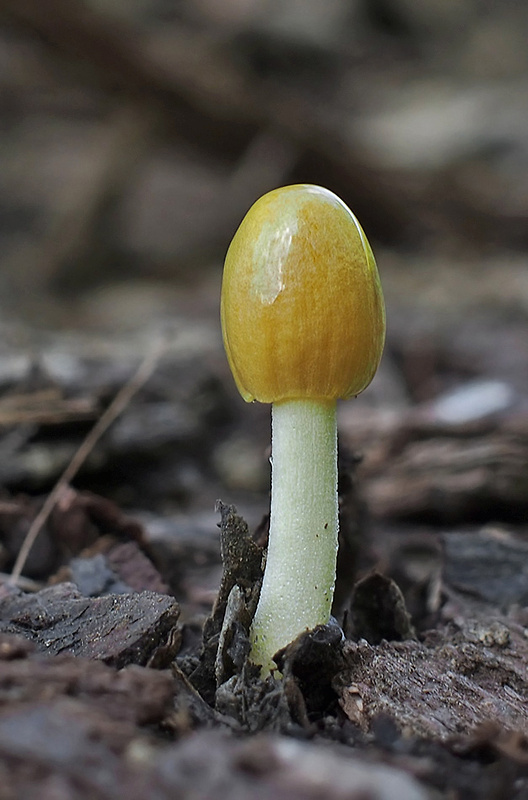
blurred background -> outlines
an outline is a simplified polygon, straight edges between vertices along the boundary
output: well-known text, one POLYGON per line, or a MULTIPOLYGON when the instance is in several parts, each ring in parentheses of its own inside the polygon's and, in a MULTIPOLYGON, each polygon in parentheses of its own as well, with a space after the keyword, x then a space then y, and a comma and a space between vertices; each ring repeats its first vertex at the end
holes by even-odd
POLYGON ((363 500, 381 525, 404 521, 450 524, 497 521, 525 524, 528 514, 528 77, 528 5, 517 0, 140 0, 0 0, 0 480, 6 494, 48 492, 91 425, 161 334, 167 346, 154 375, 90 455, 75 482, 144 515, 154 539, 169 524, 183 536, 216 535, 214 501, 236 502, 254 526, 268 509, 269 408, 245 405, 236 393, 221 347, 218 312, 223 255, 240 220, 257 197, 280 184, 311 181, 338 193, 360 218, 377 257, 389 314, 387 348, 378 376, 361 398, 340 408, 341 450, 356 466, 363 500))

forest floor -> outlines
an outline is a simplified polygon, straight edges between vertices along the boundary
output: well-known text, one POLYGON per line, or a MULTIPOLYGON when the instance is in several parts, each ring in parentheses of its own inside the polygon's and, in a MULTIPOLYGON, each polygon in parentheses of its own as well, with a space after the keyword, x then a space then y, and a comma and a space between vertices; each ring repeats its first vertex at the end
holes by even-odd
POLYGON ((1 333, 0 349, 0 797, 51 800, 209 798, 364 800, 528 800, 528 310, 526 144, 528 64, 518 4, 505 3, 498 18, 467 0, 465 39, 458 38, 458 21, 435 3, 417 19, 403 2, 388 17, 379 10, 357 20, 350 39, 340 38, 342 4, 329 3, 325 29, 312 2, 305 4, 313 26, 276 29, 262 18, 235 23, 238 4, 225 2, 225 19, 215 18, 215 3, 186 3, 173 19, 163 3, 88 3, 73 17, 67 0, 53 0, 53 15, 41 14, 39 0, 6 0, 0 7, 3 121, 0 136, 1 333), (340 545, 333 622, 296 640, 279 656, 282 678, 262 678, 248 660, 248 598, 258 587, 269 505, 269 407, 243 404, 233 384, 222 348, 218 316, 222 253, 250 202, 273 185, 300 181, 322 183, 340 193, 357 212, 374 244, 387 304, 388 342, 376 380, 362 396, 339 406, 340 478, 340 545), (29 532, 35 539, 22 563, 19 559, 29 532))

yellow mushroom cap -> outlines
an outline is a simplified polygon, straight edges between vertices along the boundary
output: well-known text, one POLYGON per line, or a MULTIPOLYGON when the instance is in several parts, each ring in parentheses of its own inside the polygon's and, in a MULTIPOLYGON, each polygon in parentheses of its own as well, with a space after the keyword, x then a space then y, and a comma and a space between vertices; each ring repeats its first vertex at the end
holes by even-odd
POLYGON ((356 395, 366 388, 373 378, 381 357, 385 335, 385 315, 383 297, 375 260, 368 242, 356 217, 335 194, 319 186, 300 184, 276 189, 263 196, 251 207, 234 236, 226 256, 222 287, 221 312, 223 337, 228 360, 238 388, 245 401, 278 402, 283 400, 305 398, 331 401, 356 395))

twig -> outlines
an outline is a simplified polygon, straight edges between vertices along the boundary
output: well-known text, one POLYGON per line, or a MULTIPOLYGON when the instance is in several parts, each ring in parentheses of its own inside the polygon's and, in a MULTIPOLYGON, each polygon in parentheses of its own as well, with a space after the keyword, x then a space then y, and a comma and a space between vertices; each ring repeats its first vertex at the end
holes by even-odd
POLYGON ((26 535, 17 557, 10 576, 9 583, 16 584, 19 580, 26 561, 39 533, 64 491, 72 480, 102 435, 121 413, 129 403, 136 392, 143 386, 153 373, 158 363, 164 348, 164 343, 160 340, 145 357, 136 372, 122 388, 83 441, 47 498, 39 512, 34 519, 26 535))
MULTIPOLYGON (((43 588, 43 584, 33 580, 24 576, 19 576, 17 580, 17 586, 26 592, 31 592, 35 593, 43 588)), ((0 584, 4 585, 8 585, 12 584, 12 576, 7 573, 0 572, 0 584)))

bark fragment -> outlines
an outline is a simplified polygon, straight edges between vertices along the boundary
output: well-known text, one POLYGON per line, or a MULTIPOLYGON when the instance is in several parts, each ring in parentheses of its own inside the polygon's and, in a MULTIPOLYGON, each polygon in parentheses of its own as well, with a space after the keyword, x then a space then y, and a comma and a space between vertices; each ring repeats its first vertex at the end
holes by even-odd
POLYGON ((50 654, 67 653, 103 661, 119 668, 129 664, 146 664, 158 647, 164 644, 176 625, 179 614, 178 604, 170 596, 147 592, 132 594, 110 595, 94 599, 83 597, 72 584, 59 584, 32 595, 15 592, 0 600, 0 632, 20 634, 30 639, 39 650, 50 654))

